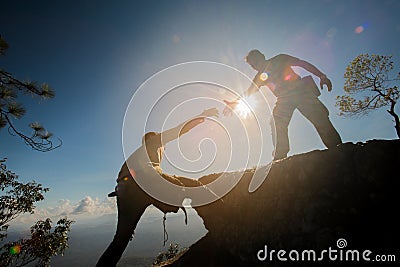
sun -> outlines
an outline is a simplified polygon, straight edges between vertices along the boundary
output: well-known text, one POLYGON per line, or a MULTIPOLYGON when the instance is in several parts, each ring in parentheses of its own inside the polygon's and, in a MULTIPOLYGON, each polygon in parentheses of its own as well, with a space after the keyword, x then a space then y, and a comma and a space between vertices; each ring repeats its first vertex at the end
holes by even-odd
POLYGON ((235 105, 235 110, 238 114, 241 117, 245 119, 246 119, 248 115, 254 112, 254 109, 256 105, 255 98, 251 96, 249 97, 244 97, 238 100, 236 107, 235 105))

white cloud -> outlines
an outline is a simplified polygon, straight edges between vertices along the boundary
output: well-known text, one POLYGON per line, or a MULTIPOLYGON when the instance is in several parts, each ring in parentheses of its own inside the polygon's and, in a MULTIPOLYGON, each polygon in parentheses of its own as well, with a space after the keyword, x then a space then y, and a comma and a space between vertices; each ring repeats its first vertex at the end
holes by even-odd
POLYGON ((100 216, 106 214, 115 214, 117 211, 116 198, 105 198, 101 200, 96 197, 87 196, 77 202, 72 202, 67 199, 63 199, 59 200, 56 206, 51 206, 44 208, 36 208, 34 214, 24 214, 16 218, 11 224, 32 224, 38 220, 42 220, 47 218, 51 218, 55 222, 60 218, 66 216, 70 219, 77 221, 90 217, 100 216))
POLYGON ((77 203, 79 204, 73 208, 72 214, 80 214, 84 213, 95 214, 99 215, 100 214, 106 214, 115 213, 116 211, 116 206, 115 199, 113 199, 107 198, 102 201, 101 201, 97 198, 93 199, 89 196, 86 196, 86 197, 77 203))

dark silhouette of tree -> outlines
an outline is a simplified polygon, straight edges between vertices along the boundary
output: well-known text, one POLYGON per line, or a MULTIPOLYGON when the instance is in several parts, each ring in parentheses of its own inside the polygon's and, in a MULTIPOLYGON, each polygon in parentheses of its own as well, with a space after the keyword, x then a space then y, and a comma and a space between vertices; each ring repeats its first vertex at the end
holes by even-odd
POLYGON ((346 80, 344 85, 345 95, 337 97, 336 105, 340 110, 339 116, 362 116, 378 108, 389 106, 388 113, 393 117, 395 124, 395 129, 398 137, 400 138, 400 124, 399 117, 395 111, 395 106, 400 95, 398 86, 396 84, 400 79, 400 73, 395 76, 391 75, 394 67, 392 56, 373 55, 365 54, 359 54, 347 67, 344 76, 346 80))
MULTIPOLYGON (((62 254, 68 246, 68 234, 72 222, 66 218, 62 218, 56 224, 56 226, 52 232, 52 223, 50 219, 36 222, 31 228, 31 238, 25 238, 0 245, 0 266, 23 266, 37 260, 37 266, 48 266, 52 256, 62 254)), ((18 181, 18 176, 7 169, 5 164, 5 160, 0 160, 0 190, 4 193, 0 197, 0 243, 7 237, 8 223, 23 213, 33 213, 35 207, 34 203, 39 201, 44 200, 44 195, 49 189, 33 181, 26 183, 22 183, 18 181)))
MULTIPOLYGON (((23 266, 27 264, 35 262, 35 266, 49 266, 51 257, 56 255, 63 254, 68 245, 68 233, 73 222, 65 218, 59 219, 53 230, 51 219, 41 220, 35 223, 31 228, 31 234, 30 238, 23 238, 19 240, 11 242, 5 242, 9 223, 23 213, 34 213, 35 203, 44 199, 44 195, 49 189, 34 181, 23 183, 18 180, 18 175, 8 170, 5 164, 6 159, 0 159, 0 266, 23 266)), ((54 97, 54 92, 46 83, 39 86, 34 82, 20 81, 4 70, 0 68, 0 130, 8 126, 8 132, 12 135, 16 135, 22 138, 26 144, 35 150, 45 152, 49 151, 61 146, 61 139, 55 146, 51 140, 52 134, 48 132, 38 123, 31 123, 30 126, 33 130, 32 135, 27 135, 18 129, 12 119, 19 119, 26 113, 21 103, 17 102, 18 93, 26 93, 46 99, 54 97)), ((4 55, 8 45, 0 36, 0 55, 4 55)))
POLYGON ((170 260, 175 258, 178 254, 186 250, 187 249, 179 247, 179 244, 170 244, 167 250, 167 251, 159 253, 153 263, 153 266, 162 266, 162 264, 166 263, 170 260))
MULTIPOLYGON (((48 84, 44 83, 40 85, 36 82, 28 81, 22 81, 16 78, 10 73, 0 68, 0 130, 8 126, 8 132, 12 135, 16 135, 23 139, 25 143, 33 149, 44 152, 52 150, 62 145, 60 138, 55 145, 51 139, 53 134, 49 132, 41 125, 37 122, 34 122, 28 125, 33 131, 30 135, 26 134, 19 130, 13 121, 13 119, 19 119, 25 115, 26 111, 22 104, 17 101, 19 94, 28 94, 34 97, 38 97, 44 100, 55 97, 55 93, 48 84)), ((3 40, 0 35, 0 55, 4 55, 8 47, 7 42, 3 40)))

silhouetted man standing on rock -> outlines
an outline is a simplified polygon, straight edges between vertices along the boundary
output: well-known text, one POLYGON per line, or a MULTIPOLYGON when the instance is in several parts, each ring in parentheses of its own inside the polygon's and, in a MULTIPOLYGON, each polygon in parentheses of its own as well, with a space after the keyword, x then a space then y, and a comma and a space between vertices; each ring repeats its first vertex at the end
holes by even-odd
MULTIPOLYGON (((145 180, 148 187, 153 188, 159 186, 159 178, 162 172, 160 166, 164 151, 165 144, 178 138, 200 124, 204 122, 206 117, 218 116, 218 111, 215 107, 204 111, 196 117, 185 122, 173 128, 160 133, 152 132, 146 133, 142 140, 142 144, 126 161, 123 165, 118 175, 117 184, 115 192, 110 193, 109 196, 117 196, 118 217, 118 221, 116 233, 111 243, 102 255, 97 263, 96 267, 111 267, 116 265, 133 235, 135 228, 146 208, 152 204, 163 212, 177 212, 180 207, 170 205, 153 198, 149 195, 138 185, 138 181, 145 180)), ((183 186, 199 186, 199 182, 195 180, 182 177, 179 179, 163 177, 171 183, 183 186)), ((165 192, 165 197, 172 198, 176 198, 181 204, 185 196, 177 194, 171 195, 171 192, 165 192)))
MULTIPOLYGON (((292 66, 298 66, 319 77, 321 90, 325 84, 330 92, 332 90, 332 86, 331 82, 324 73, 319 70, 313 65, 305 61, 289 55, 281 54, 266 60, 264 55, 258 50, 251 50, 246 57, 246 62, 254 69, 258 72, 254 79, 252 84, 245 93, 245 95, 250 95, 258 91, 260 86, 268 86, 269 88, 277 98, 276 104, 273 110, 273 121, 271 123, 275 122, 276 136, 273 131, 273 140, 275 147, 274 160, 281 159, 286 157, 289 151, 288 126, 295 108, 313 124, 326 147, 330 148, 342 143, 341 138, 329 119, 329 112, 325 106, 318 98, 320 91, 311 76, 301 77, 293 71, 292 66)), ((224 114, 228 115, 237 104, 238 99, 231 102, 225 100, 227 106, 224 110, 224 114)))

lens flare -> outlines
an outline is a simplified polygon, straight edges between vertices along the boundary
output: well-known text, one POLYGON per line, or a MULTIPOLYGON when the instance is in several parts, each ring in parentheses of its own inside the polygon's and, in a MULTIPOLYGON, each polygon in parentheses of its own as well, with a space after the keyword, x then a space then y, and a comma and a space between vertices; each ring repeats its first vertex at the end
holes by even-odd
POLYGON ((245 118, 251 113, 254 112, 254 109, 256 105, 256 102, 254 97, 250 96, 251 97, 245 97, 240 99, 237 104, 235 108, 235 110, 239 115, 240 117, 245 118))
POLYGON ((266 72, 262 72, 264 73, 261 73, 260 78, 261 81, 266 81, 268 78, 269 77, 267 73, 266 72))
POLYGON ((21 251, 21 246, 19 245, 14 245, 16 246, 12 246, 10 249, 10 254, 15 255, 20 253, 21 251))
POLYGON ((359 26, 355 28, 354 32, 357 34, 359 34, 363 32, 364 31, 364 27, 363 26, 359 26))

